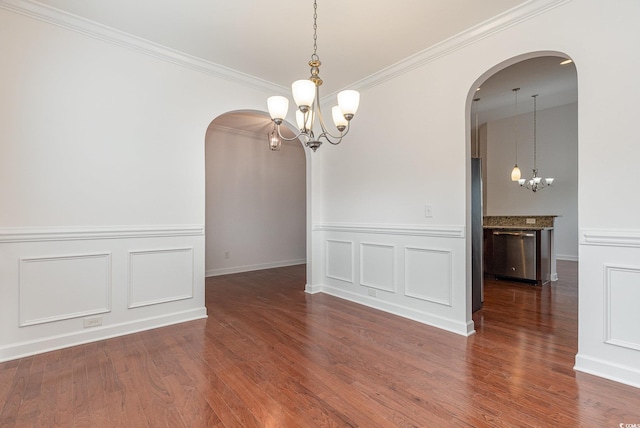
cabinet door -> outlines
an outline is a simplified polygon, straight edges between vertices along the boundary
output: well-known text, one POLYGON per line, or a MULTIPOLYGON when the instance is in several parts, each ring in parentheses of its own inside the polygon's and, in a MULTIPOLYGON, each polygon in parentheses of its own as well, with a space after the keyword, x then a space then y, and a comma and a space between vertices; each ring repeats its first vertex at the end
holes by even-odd
POLYGON ((494 275, 493 260, 493 243, 492 245, 493 238, 493 234, 491 229, 484 229, 484 243, 483 245, 484 249, 483 253, 484 261, 484 273, 488 275, 494 275))

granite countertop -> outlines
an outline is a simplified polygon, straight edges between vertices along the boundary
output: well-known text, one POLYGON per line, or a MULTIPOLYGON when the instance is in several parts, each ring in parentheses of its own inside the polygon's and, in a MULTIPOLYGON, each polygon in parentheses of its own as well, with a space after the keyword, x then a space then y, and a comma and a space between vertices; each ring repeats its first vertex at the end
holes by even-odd
POLYGON ((499 229, 522 230, 548 230, 553 229, 556 215, 533 215, 529 216, 483 216, 483 228, 488 229, 499 229))
POLYGON ((532 225, 522 226, 499 226, 483 225, 484 230, 485 229, 504 230, 551 230, 555 229, 553 227, 537 226, 532 225))

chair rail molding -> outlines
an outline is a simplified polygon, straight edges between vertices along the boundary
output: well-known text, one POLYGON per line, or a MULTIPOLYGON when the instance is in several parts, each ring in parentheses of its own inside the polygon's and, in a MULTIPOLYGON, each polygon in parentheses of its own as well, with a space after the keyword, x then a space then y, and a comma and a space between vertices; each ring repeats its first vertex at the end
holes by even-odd
POLYGON ((332 223, 322 224, 314 224, 312 231, 321 231, 351 233, 383 234, 390 235, 398 235, 421 236, 436 237, 465 238, 465 227, 452 225, 397 225, 389 224, 385 225, 367 224, 336 224, 332 223))
POLYGON ((607 246, 628 247, 640 247, 640 230, 604 229, 582 229, 580 233, 580 244, 583 245, 607 246))
POLYGON ((189 236, 204 236, 204 225, 158 225, 156 226, 112 226, 92 227, 34 228, 0 228, 0 243, 36 242, 51 241, 62 241, 108 239, 145 238, 156 237, 189 236))

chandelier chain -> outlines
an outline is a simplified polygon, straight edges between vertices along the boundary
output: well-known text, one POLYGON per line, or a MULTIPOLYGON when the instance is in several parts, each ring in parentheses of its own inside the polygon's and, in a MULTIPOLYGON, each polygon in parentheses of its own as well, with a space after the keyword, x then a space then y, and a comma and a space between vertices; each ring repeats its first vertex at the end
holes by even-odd
POLYGON ((539 95, 535 94, 537 95, 533 95, 534 101, 534 135, 533 139, 534 145, 534 171, 537 171, 537 96, 539 95))
POLYGON ((313 28, 314 32, 313 39, 314 43, 313 46, 313 50, 312 59, 318 59, 317 53, 317 2, 314 0, 314 9, 313 22, 314 20, 313 28))
POLYGON ((521 88, 517 88, 513 90, 515 93, 515 146, 515 156, 516 164, 517 166, 518 152, 518 92, 521 88))

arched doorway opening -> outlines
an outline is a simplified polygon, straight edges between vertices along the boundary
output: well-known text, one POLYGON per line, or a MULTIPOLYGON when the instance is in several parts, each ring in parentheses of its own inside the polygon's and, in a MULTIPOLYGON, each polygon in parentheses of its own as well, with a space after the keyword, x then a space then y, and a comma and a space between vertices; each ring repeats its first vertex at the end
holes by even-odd
POLYGON ((301 143, 297 141, 283 143, 279 151, 270 150, 267 137, 273 126, 267 113, 258 111, 232 111, 215 118, 208 127, 205 140, 205 202, 205 276, 212 276, 306 263, 309 229, 309 178, 308 157, 301 143))
MULTIPOLYGON (((482 161, 481 209, 470 210, 471 241, 468 263, 472 265, 472 254, 476 252, 476 262, 472 270, 473 283, 468 288, 468 302, 473 302, 473 293, 482 295, 482 280, 487 272, 487 264, 495 262, 482 253, 478 262, 478 253, 488 249, 482 225, 497 217, 523 217, 556 216, 552 236, 550 280, 557 280, 556 259, 575 263, 577 272, 578 252, 578 195, 577 72, 574 64, 566 62, 568 55, 557 52, 536 52, 513 58, 495 66, 482 75, 468 91, 468 154, 472 165, 476 157, 482 161), (535 193, 521 187, 510 179, 511 171, 517 162, 522 172, 522 178, 531 178, 533 167, 533 95, 537 95, 537 165, 543 176, 552 176, 556 179, 552 187, 535 193), (514 88, 519 88, 517 110, 514 95, 514 88)), ((468 316, 479 307, 469 304, 468 316)), ((469 188, 472 189, 471 168, 469 168, 469 188)), ((470 189, 468 202, 470 207, 473 193, 470 189)))

